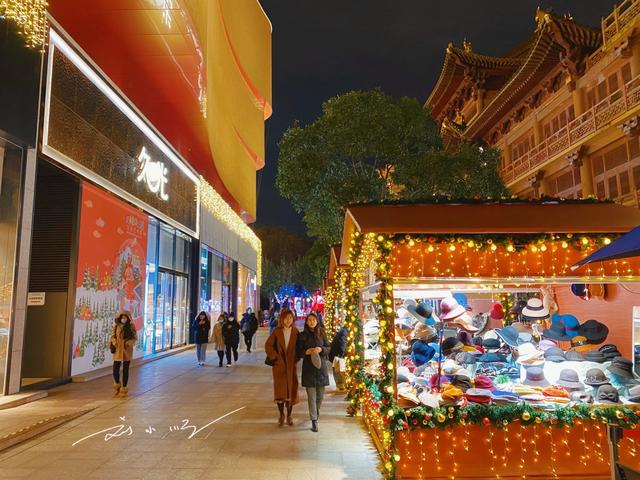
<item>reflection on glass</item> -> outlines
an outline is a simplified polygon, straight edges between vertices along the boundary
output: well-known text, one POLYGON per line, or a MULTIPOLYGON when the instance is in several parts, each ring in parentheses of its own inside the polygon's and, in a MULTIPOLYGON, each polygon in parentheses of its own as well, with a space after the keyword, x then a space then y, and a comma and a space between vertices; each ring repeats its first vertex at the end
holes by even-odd
POLYGON ((1 388, 4 383, 10 322, 15 263, 17 232, 19 213, 21 185, 22 157, 22 149, 0 141, 0 394, 4 393, 1 388))

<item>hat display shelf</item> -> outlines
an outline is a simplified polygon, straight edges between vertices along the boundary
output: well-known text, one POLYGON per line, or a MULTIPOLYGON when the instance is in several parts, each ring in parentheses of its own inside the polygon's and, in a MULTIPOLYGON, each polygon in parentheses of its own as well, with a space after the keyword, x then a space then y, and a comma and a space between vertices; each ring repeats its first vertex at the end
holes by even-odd
MULTIPOLYGON (((454 476, 464 471, 465 478, 490 478, 514 476, 554 478, 569 475, 578 478, 609 478, 606 437, 607 424, 633 430, 640 421, 640 411, 636 405, 573 404, 547 410, 522 402, 508 405, 458 404, 436 407, 420 406, 405 409, 398 406, 396 381, 397 359, 395 332, 394 294, 407 284, 417 288, 459 285, 462 290, 482 286, 498 291, 504 286, 527 286, 532 291, 543 285, 558 285, 569 288, 570 283, 593 283, 640 282, 640 261, 631 260, 608 264, 586 265, 575 273, 570 267, 584 256, 609 243, 640 220, 640 211, 622 205, 555 201, 546 203, 508 205, 500 202, 452 205, 360 205, 347 208, 343 235, 341 263, 347 264, 345 322, 349 330, 347 352, 348 413, 362 416, 381 455, 386 478, 438 478, 454 476), (380 325, 378 336, 380 358, 374 375, 370 375, 365 364, 362 325, 362 290, 375 281, 378 286, 373 300, 380 325), (563 456, 568 445, 575 445, 582 453, 579 459, 563 456), (438 445, 446 439, 450 456, 438 455, 438 445), (469 455, 470 445, 482 445, 482 454, 469 455)), ((438 344, 442 346, 444 329, 438 328, 438 344)), ((635 443, 622 449, 635 452, 635 443)), ((442 372, 442 362, 438 362, 438 372, 442 372)))

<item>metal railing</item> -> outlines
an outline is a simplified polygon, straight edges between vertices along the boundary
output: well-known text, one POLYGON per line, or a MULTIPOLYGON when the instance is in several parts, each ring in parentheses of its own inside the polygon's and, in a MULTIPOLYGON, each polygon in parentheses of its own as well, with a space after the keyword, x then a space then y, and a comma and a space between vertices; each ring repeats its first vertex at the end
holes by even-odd
POLYGON ((505 183, 509 184, 532 170, 536 167, 569 148, 578 145, 584 138, 606 126, 613 120, 640 104, 640 75, 623 85, 623 88, 616 91, 573 120, 520 157, 501 169, 501 175, 505 183))

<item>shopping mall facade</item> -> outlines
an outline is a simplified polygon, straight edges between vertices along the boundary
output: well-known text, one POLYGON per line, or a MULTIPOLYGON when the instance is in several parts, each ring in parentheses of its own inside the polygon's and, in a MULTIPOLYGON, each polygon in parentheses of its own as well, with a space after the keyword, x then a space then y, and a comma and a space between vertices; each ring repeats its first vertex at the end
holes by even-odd
POLYGON ((6 31, 2 71, 13 70, 0 95, 7 107, 0 116, 0 392, 5 395, 99 375, 110 365, 108 341, 114 316, 120 310, 130 311, 139 334, 133 358, 148 360, 189 344, 190 320, 202 309, 215 318, 223 311, 241 312, 257 305, 260 280, 261 245, 247 224, 256 219, 255 172, 264 166, 264 122, 271 114, 271 25, 257 0, 147 0, 126 4, 95 0, 88 9, 82 0, 50 0, 47 8, 28 1, 30 16, 0 21, 0 28, 6 31))

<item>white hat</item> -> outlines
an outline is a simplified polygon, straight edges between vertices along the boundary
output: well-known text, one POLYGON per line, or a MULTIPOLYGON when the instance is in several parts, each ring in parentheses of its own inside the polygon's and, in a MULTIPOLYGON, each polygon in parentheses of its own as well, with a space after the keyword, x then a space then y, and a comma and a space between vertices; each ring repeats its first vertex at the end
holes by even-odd
POLYGON ((529 299, 526 306, 523 308, 522 313, 523 317, 530 319, 543 319, 549 317, 549 310, 543 304, 542 300, 534 297, 529 299))
POLYGON ((517 362, 529 366, 536 365, 540 365, 544 363, 544 353, 536 348, 532 343, 523 343, 517 347, 518 355, 517 362))

